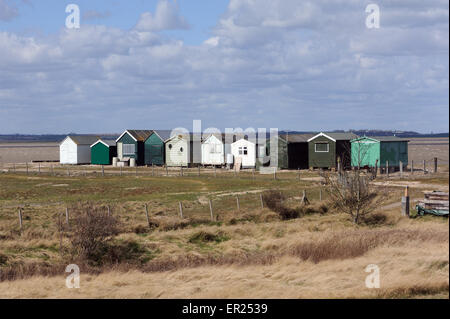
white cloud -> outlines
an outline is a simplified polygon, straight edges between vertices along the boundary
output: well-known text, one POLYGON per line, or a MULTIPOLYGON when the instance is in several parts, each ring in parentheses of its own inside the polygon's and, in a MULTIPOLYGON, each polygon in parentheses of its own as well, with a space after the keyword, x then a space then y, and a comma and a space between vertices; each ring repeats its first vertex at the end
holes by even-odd
POLYGON ((184 29, 188 29, 189 25, 185 19, 179 14, 177 5, 172 3, 167 0, 160 0, 157 5, 155 13, 146 12, 141 15, 135 29, 139 31, 159 31, 163 30, 184 29))
POLYGON ((191 46, 154 32, 181 25, 162 8, 163 4, 176 7, 164 0, 143 27, 127 30, 102 26, 83 25, 79 30, 62 30, 58 36, 33 38, 0 31, 0 132, 13 132, 24 130, 31 132, 77 132, 120 131, 127 127, 166 128, 190 125, 191 119, 202 119, 207 126, 275 127, 302 130, 325 130, 339 128, 373 128, 448 131, 448 25, 427 16, 448 17, 448 2, 432 1, 422 2, 380 1, 381 15, 381 29, 365 28, 365 3, 356 0, 342 1, 335 5, 333 1, 259 0, 232 0, 207 40, 200 45, 191 46))

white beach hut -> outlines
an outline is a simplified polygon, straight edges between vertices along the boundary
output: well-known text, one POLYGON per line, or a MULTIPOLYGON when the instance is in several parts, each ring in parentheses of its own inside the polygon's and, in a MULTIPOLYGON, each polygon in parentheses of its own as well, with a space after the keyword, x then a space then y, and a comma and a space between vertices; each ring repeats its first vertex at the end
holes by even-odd
POLYGON ((241 162, 241 168, 254 168, 256 165, 256 144, 243 138, 231 144, 231 153, 234 157, 234 163, 238 163, 241 162))
POLYGON ((91 150, 90 146, 100 138, 98 136, 88 135, 80 135, 78 136, 67 136, 60 144, 60 164, 71 164, 75 165, 80 164, 91 164, 91 150))
POLYGON ((202 143, 201 158, 201 165, 208 165, 221 166, 225 164, 225 149, 221 134, 211 134, 206 137, 202 143))

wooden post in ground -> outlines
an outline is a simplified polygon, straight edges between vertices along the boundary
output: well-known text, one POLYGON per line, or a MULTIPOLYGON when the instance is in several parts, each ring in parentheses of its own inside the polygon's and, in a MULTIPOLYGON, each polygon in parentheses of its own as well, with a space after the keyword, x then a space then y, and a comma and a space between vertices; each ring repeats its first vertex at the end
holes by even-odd
POLYGON ((120 167, 120 175, 121 177, 123 173, 123 169, 121 165, 120 167))
POLYGON ((183 166, 180 166, 180 176, 183 176, 183 166))
POLYGON ((240 210, 240 207, 239 196, 236 196, 237 208, 237 210, 240 210))
POLYGON ((183 218, 183 209, 181 201, 179 203, 179 208, 180 218, 184 219, 183 218))
POLYGON ((261 208, 264 209, 264 205, 263 198, 262 194, 260 194, 260 200, 261 208))
POLYGON ((109 204, 107 207, 107 216, 110 217, 111 217, 111 212, 109 204))
POLYGON ((409 218, 410 212, 410 201, 409 192, 409 188, 410 187, 406 186, 404 196, 402 197, 401 206, 401 215, 404 216, 408 216, 409 218))
POLYGON ((389 179, 389 161, 386 161, 386 175, 389 179))
POLYGON ((40 175, 41 171, 41 167, 39 162, 38 164, 38 175, 40 175))
POLYGON ((274 169, 274 175, 273 176, 275 181, 277 179, 276 172, 277 170, 275 166, 274 169))
POLYGON ((13 165, 13 172, 16 173, 16 167, 14 162, 13 165))
POLYGON ((337 170, 340 174, 341 170, 341 159, 339 156, 337 159, 337 170))
POLYGON ((201 174, 200 169, 200 165, 198 165, 198 176, 199 178, 201 174))
POLYGON ((154 168, 154 164, 152 164, 152 177, 156 176, 155 175, 154 168))
POLYGON ((138 174, 138 167, 136 164, 135 169, 135 175, 137 178, 138 174))
POLYGON ((210 213, 211 221, 214 221, 214 217, 212 203, 211 199, 209 199, 209 203, 210 213))
POLYGON ((434 163, 434 168, 433 172, 436 173, 437 173, 438 169, 438 161, 437 157, 434 157, 433 161, 434 163))
POLYGON ((148 209, 148 205, 146 204, 143 206, 145 207, 145 211, 147 223, 150 228, 150 221, 148 209))
POLYGON ((303 205, 308 205, 309 203, 309 201, 306 194, 306 190, 303 190, 303 194, 301 202, 303 205))
POLYGON ((423 160, 423 174, 426 174, 427 173, 426 168, 426 160, 423 160))
POLYGON ((19 209, 18 214, 19 222, 19 226, 21 232, 23 228, 22 208, 21 210, 21 208, 20 208, 19 209))
POLYGON ((320 188, 319 197, 320 201, 322 201, 322 188, 320 188))
POLYGON ((300 168, 298 168, 297 171, 297 180, 300 180, 300 168))
POLYGON ((29 173, 28 166, 28 162, 26 162, 26 172, 27 176, 29 173))
POLYGON ((69 225, 69 212, 67 207, 66 206, 65 215, 66 224, 69 225))
POLYGON ((400 174, 400 178, 402 178, 403 174, 403 162, 401 161, 399 161, 399 166, 400 174))
POLYGON ((68 166, 67 169, 67 175, 70 176, 70 171, 68 166))
POLYGON ((411 169, 410 167, 411 171, 411 174, 415 173, 414 172, 414 162, 415 161, 411 160, 411 169))
POLYGON ((214 177, 217 177, 216 172, 216 167, 214 164, 214 177))
POLYGON ((104 178, 104 165, 101 166, 102 170, 102 175, 104 178))
POLYGON ((166 176, 169 176, 168 171, 168 167, 166 164, 165 168, 166 172, 166 176))

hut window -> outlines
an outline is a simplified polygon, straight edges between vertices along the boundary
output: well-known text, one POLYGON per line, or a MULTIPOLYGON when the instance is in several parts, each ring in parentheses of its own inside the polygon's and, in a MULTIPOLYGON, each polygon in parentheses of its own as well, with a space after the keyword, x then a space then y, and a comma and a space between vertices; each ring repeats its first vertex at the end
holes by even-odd
POLYGON ((123 144, 123 154, 126 155, 130 155, 135 154, 135 145, 133 144, 123 144))
POLYGON ((222 151, 222 147, 221 146, 223 145, 217 144, 216 143, 215 148, 216 153, 221 153, 222 151))
POLYGON ((183 147, 181 147, 180 150, 180 152, 183 152, 183 147))
POLYGON ((170 144, 168 145, 169 149, 172 149, 172 144, 170 144))
POLYGON ((247 155, 248 153, 248 148, 246 147, 239 147, 239 155, 247 155))
POLYGON ((329 144, 327 143, 315 143, 315 152, 329 152, 329 144))

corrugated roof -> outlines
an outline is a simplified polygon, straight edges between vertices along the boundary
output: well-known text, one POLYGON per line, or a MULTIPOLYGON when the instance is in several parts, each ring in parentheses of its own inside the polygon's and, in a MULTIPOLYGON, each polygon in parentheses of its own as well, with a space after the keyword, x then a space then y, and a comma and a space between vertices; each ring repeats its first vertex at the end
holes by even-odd
POLYGON ((170 138, 171 136, 171 131, 169 130, 153 130, 164 142, 170 138))
POLYGON ((369 138, 375 139, 379 141, 388 142, 392 141, 393 142, 405 141, 408 142, 409 140, 405 138, 402 138, 394 136, 370 136, 369 138))
POLYGON ((134 137, 137 141, 143 142, 154 132, 151 130, 127 130, 128 133, 134 137))
POLYGON ((116 146, 116 142, 115 140, 111 140, 101 139, 101 141, 110 146, 116 146))
POLYGON ((317 134, 281 134, 280 137, 287 141, 289 143, 299 143, 306 142, 311 138, 315 136, 317 134))
POLYGON ((340 133, 323 133, 331 137, 336 140, 351 140, 359 137, 356 134, 352 133, 344 133, 338 132, 340 133))
POLYGON ((96 142, 99 138, 99 136, 91 135, 70 135, 67 137, 69 137, 78 145, 89 145, 89 146, 96 142))

